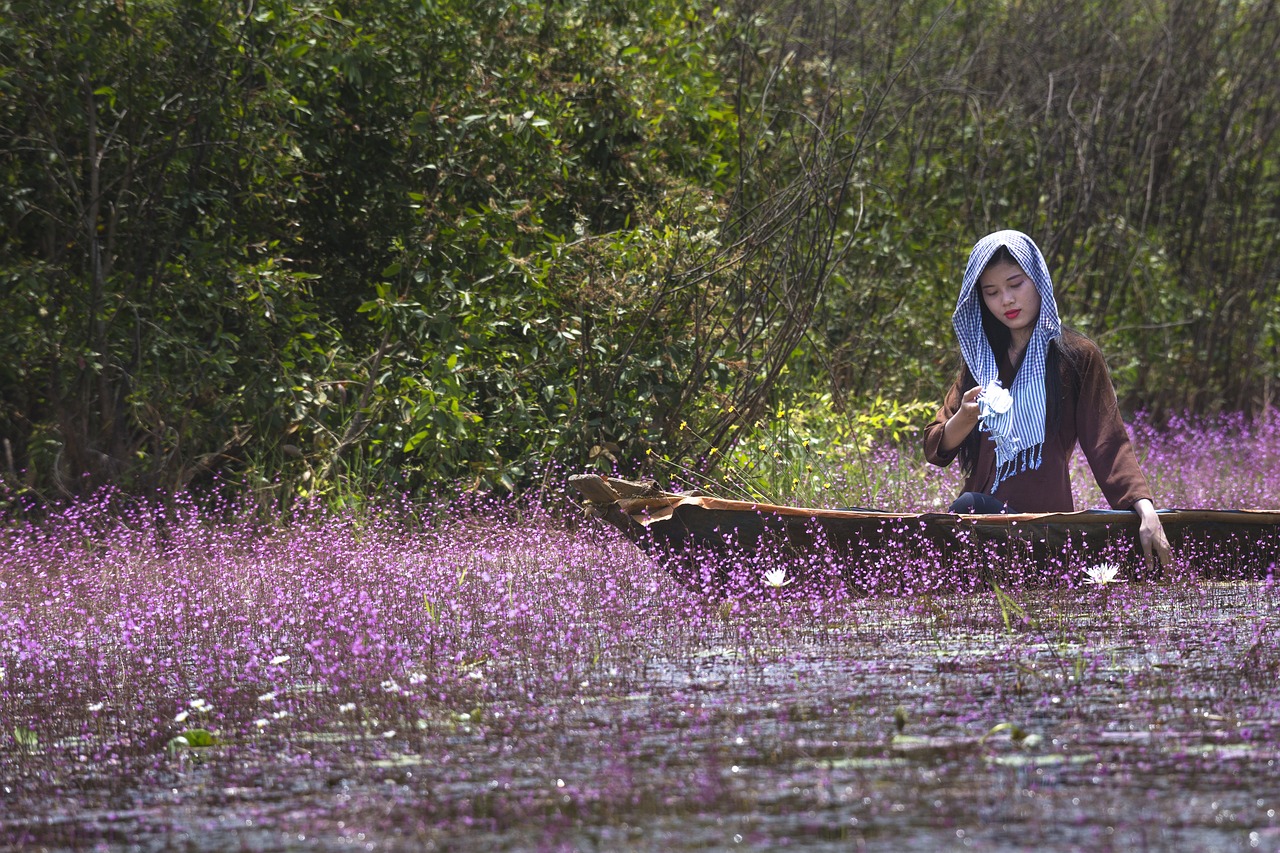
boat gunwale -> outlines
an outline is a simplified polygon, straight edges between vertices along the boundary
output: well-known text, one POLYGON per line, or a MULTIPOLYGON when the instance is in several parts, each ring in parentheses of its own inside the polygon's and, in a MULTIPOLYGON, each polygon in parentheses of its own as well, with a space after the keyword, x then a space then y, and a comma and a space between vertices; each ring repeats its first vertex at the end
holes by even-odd
MULTIPOLYGON (((635 482, 596 474, 571 476, 570 482, 596 510, 615 509, 635 521, 645 524, 671 517, 677 508, 688 507, 713 512, 749 512, 764 515, 830 520, 876 520, 962 526, 978 525, 999 527, 1023 524, 1106 525, 1138 523, 1138 516, 1130 510, 1089 509, 1066 512, 987 514, 959 514, 947 512, 902 513, 872 510, 809 507, 725 498, 696 493, 674 493, 659 489, 656 484, 635 482)), ((1242 509, 1166 508, 1157 511, 1163 522, 1170 525, 1205 523, 1280 525, 1280 510, 1242 509)))
MULTIPOLYGON (((1139 521, 1138 516, 1130 510, 1091 509, 1068 512, 989 514, 961 514, 945 512, 903 513, 794 506, 711 497, 668 494, 660 497, 642 498, 623 498, 617 502, 620 509, 629 515, 653 514, 653 510, 673 510, 678 507, 694 506, 710 512, 751 512, 768 515, 843 520, 865 520, 942 522, 985 524, 1000 526, 1023 524, 1112 524, 1139 521)), ((1242 509, 1220 510, 1171 508, 1159 510, 1158 514, 1165 523, 1217 522, 1256 524, 1280 524, 1280 510, 1262 510, 1242 509)))

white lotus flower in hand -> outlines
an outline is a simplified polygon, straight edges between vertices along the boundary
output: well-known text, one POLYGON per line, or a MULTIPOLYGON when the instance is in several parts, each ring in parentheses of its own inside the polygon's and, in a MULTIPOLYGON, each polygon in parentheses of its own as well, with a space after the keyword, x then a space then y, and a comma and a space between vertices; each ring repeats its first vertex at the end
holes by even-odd
POLYGON ((1103 563, 1096 566, 1089 567, 1084 570, 1087 576, 1086 583, 1097 586, 1105 586, 1114 583, 1121 583, 1125 581, 1117 579, 1120 565, 1112 563, 1103 563))
POLYGON ((1013 405, 1013 398, 1009 391, 1001 387, 998 380, 994 380, 983 388, 978 398, 983 407, 983 415, 995 414, 999 415, 1007 413, 1013 405))
POLYGON ((766 586, 777 588, 783 587, 793 582, 793 578, 787 578, 785 568, 779 568, 766 571, 763 580, 766 586))

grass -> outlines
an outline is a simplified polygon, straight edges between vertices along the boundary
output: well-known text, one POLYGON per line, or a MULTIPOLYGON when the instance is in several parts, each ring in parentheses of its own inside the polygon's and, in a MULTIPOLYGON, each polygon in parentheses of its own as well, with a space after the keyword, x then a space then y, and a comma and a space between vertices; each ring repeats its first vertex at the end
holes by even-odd
MULTIPOLYGON (((403 502, 360 516, 314 507, 269 521, 236 504, 198 507, 187 498, 146 503, 107 493, 32 521, 13 515, 0 530, 0 840, 4 849, 295 849, 451 850, 894 849, 1231 849, 1280 846, 1280 635, 1280 607, 1273 582, 1208 582, 1203 558, 1168 582, 882 598, 795 598, 710 604, 684 593, 613 532, 583 521, 566 496, 459 502, 429 512, 403 502)), ((1134 428, 1161 505, 1280 507, 1280 430, 1276 419, 1134 428)), ((880 471, 878 492, 855 491, 869 480, 828 459, 823 480, 851 484, 837 500, 906 509, 936 499, 951 472, 922 473, 910 447, 881 445, 866 452, 880 471)), ((1097 500, 1077 476, 1081 506, 1097 500)))

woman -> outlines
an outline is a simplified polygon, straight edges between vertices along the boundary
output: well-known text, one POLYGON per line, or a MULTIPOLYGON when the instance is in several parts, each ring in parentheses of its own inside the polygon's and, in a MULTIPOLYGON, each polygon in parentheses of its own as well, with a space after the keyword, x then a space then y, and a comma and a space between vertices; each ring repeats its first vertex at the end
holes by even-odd
POLYGON ((924 431, 925 457, 933 464, 946 467, 958 455, 966 477, 965 490, 952 506, 951 512, 1057 512, 1074 510, 1068 465, 1078 442, 1103 493, 1114 509, 1132 509, 1140 518, 1139 538, 1148 569, 1153 566, 1153 554, 1166 564, 1170 547, 1123 423, 1104 358, 1094 342, 1061 326, 1049 273, 1040 250, 1025 233, 1002 230, 981 239, 971 251, 953 320, 963 359, 962 369, 936 418, 924 431))

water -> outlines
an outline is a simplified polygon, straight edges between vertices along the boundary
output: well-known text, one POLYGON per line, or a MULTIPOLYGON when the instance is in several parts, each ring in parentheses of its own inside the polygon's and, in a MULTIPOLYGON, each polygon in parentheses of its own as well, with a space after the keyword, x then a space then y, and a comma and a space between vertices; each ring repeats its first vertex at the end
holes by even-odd
POLYGON ((5 849, 213 850, 956 850, 1280 849, 1280 603, 1271 581, 1212 582, 1185 565, 1164 581, 1082 588, 1076 576, 1056 585, 942 595, 704 600, 679 588, 628 544, 604 531, 536 513, 509 527, 459 515, 421 526, 395 514, 359 523, 323 512, 271 526, 170 511, 162 527, 152 515, 83 508, 33 529, 11 524, 0 547, 0 841, 5 849), (210 732, 215 745, 190 749, 171 740, 197 726, 210 732))

